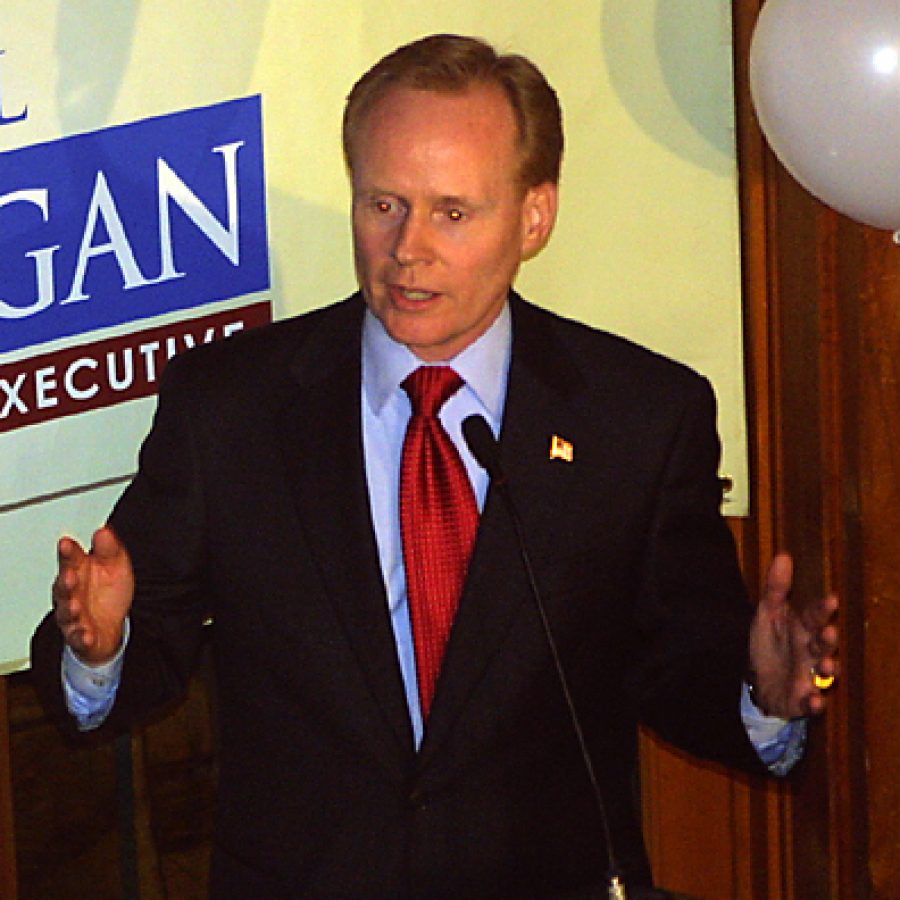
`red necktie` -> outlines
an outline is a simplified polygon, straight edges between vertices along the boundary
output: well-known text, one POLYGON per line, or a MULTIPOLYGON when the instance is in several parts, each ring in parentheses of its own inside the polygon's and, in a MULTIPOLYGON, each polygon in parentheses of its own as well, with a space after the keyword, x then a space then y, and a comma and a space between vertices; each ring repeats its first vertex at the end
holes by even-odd
POLYGON ((428 715, 451 626, 458 604, 478 526, 479 515, 472 487, 459 454, 436 415, 444 403, 464 382, 451 368, 444 366, 422 366, 401 383, 411 400, 413 412, 409 422, 402 452, 400 483, 400 518, 407 586, 413 630, 419 690, 423 719, 428 715))

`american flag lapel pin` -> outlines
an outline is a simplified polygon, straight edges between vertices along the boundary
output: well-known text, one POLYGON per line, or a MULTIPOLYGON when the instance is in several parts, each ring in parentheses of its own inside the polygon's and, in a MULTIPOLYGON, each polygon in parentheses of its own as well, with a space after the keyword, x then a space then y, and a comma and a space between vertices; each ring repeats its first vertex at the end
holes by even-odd
POLYGON ((555 434, 551 437, 549 457, 552 460, 556 459, 571 463, 573 461, 574 451, 573 445, 568 441, 555 434))

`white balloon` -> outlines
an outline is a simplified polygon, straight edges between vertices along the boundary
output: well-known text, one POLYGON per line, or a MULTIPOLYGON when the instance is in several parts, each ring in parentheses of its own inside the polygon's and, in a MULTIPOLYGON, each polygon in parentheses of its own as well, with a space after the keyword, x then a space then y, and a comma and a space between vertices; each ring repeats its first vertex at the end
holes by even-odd
POLYGON ((760 124, 773 150, 785 167, 807 190, 835 209, 859 221, 880 228, 900 230, 900 0, 767 0, 758 18, 751 45, 749 67, 751 93, 760 124))

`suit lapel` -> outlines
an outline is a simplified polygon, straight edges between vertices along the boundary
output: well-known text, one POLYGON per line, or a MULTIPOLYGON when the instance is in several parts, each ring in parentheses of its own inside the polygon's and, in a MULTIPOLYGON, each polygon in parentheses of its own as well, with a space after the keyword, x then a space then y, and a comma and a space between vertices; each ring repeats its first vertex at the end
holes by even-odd
MULTIPOLYGON (((345 304, 342 312, 324 317, 319 332, 309 337, 291 366, 295 388, 284 410, 284 426, 280 434, 288 480, 302 525, 370 692, 390 737, 388 744, 367 733, 366 742, 396 766, 398 747, 410 753, 412 736, 370 515, 362 446, 360 407, 360 344, 362 303, 345 304)), ((565 506, 565 496, 575 485, 565 464, 548 465, 549 441, 554 430, 563 437, 583 381, 562 347, 555 346, 540 312, 513 298, 513 352, 501 440, 501 455, 533 555, 541 555, 542 518, 565 506)), ((440 749, 493 660, 516 619, 533 602, 510 517, 501 497, 492 487, 488 495, 465 588, 446 654, 419 761, 424 768, 440 749)))
MULTIPOLYGON (((550 434, 556 422, 563 437, 573 398, 581 391, 582 378, 569 361, 563 348, 555 347, 539 314, 516 298, 513 302, 513 350, 505 412, 500 441, 501 459, 523 522, 529 549, 534 556, 532 540, 540 534, 542 510, 565 508, 565 494, 575 486, 565 465, 549 465, 550 434)), ((492 487, 489 491, 463 595, 448 646, 422 748, 421 764, 425 766, 448 736, 475 687, 480 682, 517 617, 533 602, 510 514, 498 492, 492 487)))
MULTIPOLYGON (((309 338, 292 363, 291 373, 297 387, 285 407, 281 437, 288 481, 304 531, 362 672, 363 679, 394 739, 408 754, 412 748, 412 736, 371 519, 363 459, 360 408, 360 343, 362 303, 345 304, 342 311, 323 319, 321 330, 309 338)), ((365 741, 374 747, 379 745, 375 735, 368 734, 365 741)), ((389 755, 395 762, 397 746, 393 744, 389 755)))

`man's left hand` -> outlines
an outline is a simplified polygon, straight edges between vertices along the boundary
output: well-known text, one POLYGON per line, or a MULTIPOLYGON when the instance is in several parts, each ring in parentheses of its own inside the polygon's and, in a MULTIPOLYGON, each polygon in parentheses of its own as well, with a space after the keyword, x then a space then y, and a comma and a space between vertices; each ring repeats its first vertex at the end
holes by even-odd
POLYGON ((829 595, 795 610, 788 602, 794 572, 790 555, 780 554, 773 559, 768 572, 766 586, 751 627, 749 647, 749 661, 752 672, 754 702, 765 714, 790 719, 821 713, 825 707, 824 686, 838 674, 836 659, 838 632, 832 621, 838 608, 837 596, 829 595))

